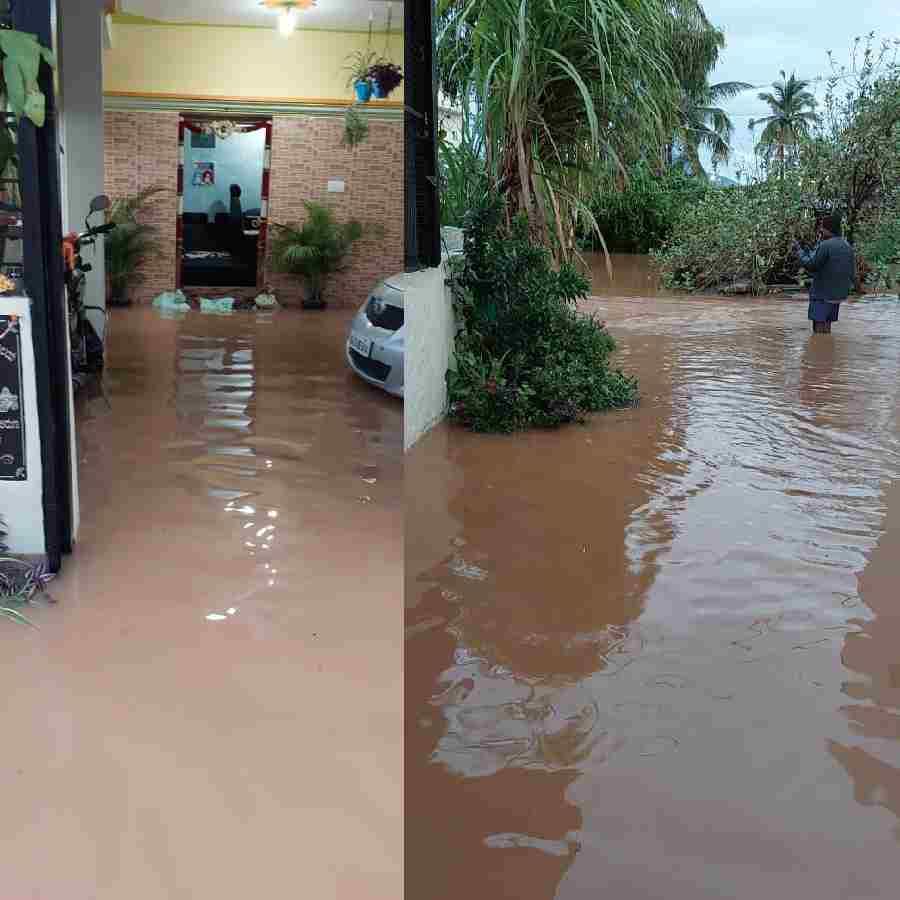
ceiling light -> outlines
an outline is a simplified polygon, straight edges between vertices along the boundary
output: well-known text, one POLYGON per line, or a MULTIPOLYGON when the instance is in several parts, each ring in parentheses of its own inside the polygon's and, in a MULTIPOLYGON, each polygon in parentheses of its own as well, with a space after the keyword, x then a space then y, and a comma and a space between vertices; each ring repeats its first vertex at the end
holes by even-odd
POLYGON ((270 10, 278 12, 278 31, 284 37, 289 37, 295 30, 299 22, 299 12, 316 6, 317 0, 262 0, 261 5, 270 10))
POLYGON ((278 22, 278 30, 282 37, 290 37, 296 28, 298 23, 299 15, 297 8, 292 7, 284 9, 280 12, 278 22))

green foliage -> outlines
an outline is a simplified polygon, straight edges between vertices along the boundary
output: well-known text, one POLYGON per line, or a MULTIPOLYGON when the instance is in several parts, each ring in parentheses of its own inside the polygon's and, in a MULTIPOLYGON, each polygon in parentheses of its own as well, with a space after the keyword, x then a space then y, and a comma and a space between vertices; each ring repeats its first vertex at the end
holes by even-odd
POLYGON ((11 112, 18 118, 23 116, 29 119, 38 127, 42 127, 45 121, 45 97, 38 84, 41 62, 55 68, 56 63, 54 54, 38 42, 36 36, 9 29, 0 29, 0 60, 2 64, 0 71, 0 96, 4 97, 11 112))
POLYGON ((869 284, 876 289, 895 290, 900 282, 900 209, 891 206, 862 221, 857 228, 857 240, 856 245, 859 256, 863 259, 867 268, 866 278, 869 284))
POLYGON ((509 215, 525 214, 531 233, 561 259, 570 257, 575 217, 590 220, 590 211, 581 199, 588 195, 598 158, 638 157, 649 146, 660 147, 669 130, 676 101, 675 77, 666 46, 667 0, 635 0, 625 5, 611 0, 439 0, 439 63, 444 77, 465 103, 477 98, 486 141, 486 166, 489 176, 507 194, 509 215))
POLYGON ((795 158, 801 143, 810 137, 811 130, 819 121, 819 116, 815 111, 817 103, 813 94, 808 89, 811 82, 797 78, 794 73, 789 78, 782 69, 780 79, 772 84, 772 91, 758 94, 758 98, 770 107, 770 115, 750 122, 751 131, 758 125, 765 125, 757 147, 769 161, 775 155, 782 171, 789 160, 795 158))
POLYGON ((654 255, 662 270, 663 282, 669 288, 688 290, 722 289, 734 282, 745 282, 757 293, 762 293, 768 283, 784 283, 799 274, 799 267, 793 257, 792 245, 795 240, 813 241, 815 229, 815 212, 796 181, 771 178, 750 186, 710 190, 699 200, 685 207, 677 218, 672 238, 654 255))
POLYGON ((726 82, 711 84, 705 81, 700 87, 683 89, 675 130, 675 144, 683 153, 695 175, 702 178, 708 177, 700 158, 701 149, 709 150, 714 166, 727 161, 731 152, 730 142, 733 134, 733 123, 720 104, 736 96, 751 85, 741 82, 726 82))
POLYGON ((355 243, 363 237, 365 229, 359 221, 353 220, 343 223, 338 223, 332 209, 320 203, 306 201, 304 205, 308 216, 302 226, 294 223, 286 225, 273 224, 272 261, 277 270, 304 277, 309 288, 311 300, 320 301, 327 280, 332 274, 345 268, 344 261, 355 243))
POLYGON ((490 183, 486 168, 484 134, 478 126, 476 117, 467 110, 462 112, 460 140, 451 143, 442 133, 439 145, 439 161, 441 224, 445 226, 462 227, 469 210, 482 202, 490 183))
POLYGON ((872 269, 874 280, 882 279, 897 248, 897 212, 900 208, 900 67, 896 60, 897 43, 876 46, 871 34, 867 40, 857 39, 853 65, 849 70, 835 68, 820 115, 813 116, 800 88, 782 91, 798 101, 792 105, 807 117, 772 135, 775 152, 764 154, 769 164, 743 187, 711 192, 678 215, 672 237, 656 255, 666 286, 688 290, 717 289, 736 281, 749 282, 755 292, 764 291, 766 284, 783 283, 801 274, 790 245, 796 239, 813 242, 816 215, 835 210, 842 216, 845 237, 857 246, 860 276, 872 269))
MULTIPOLYGON (((613 183, 598 191, 591 201, 591 209, 607 248, 610 252, 646 253, 661 246, 671 237, 678 217, 685 206, 696 203, 712 189, 706 181, 688 175, 674 167, 661 176, 656 175, 643 163, 632 168, 621 190, 613 183)), ((588 231, 583 235, 585 245, 593 249, 599 249, 599 242, 594 234, 588 231)))
POLYGON ((900 66, 897 61, 898 41, 877 45, 870 34, 867 39, 857 38, 854 45, 853 61, 849 69, 835 66, 825 98, 821 125, 801 147, 798 165, 811 193, 836 204, 845 215, 845 235, 853 242, 857 225, 862 219, 897 203, 897 195, 900 188, 900 66))
POLYGON ((140 219, 167 189, 161 186, 150 186, 137 194, 115 200, 106 217, 118 227, 104 236, 104 247, 107 275, 110 287, 110 302, 116 304, 127 303, 127 290, 130 285, 139 282, 142 278, 140 267, 150 257, 161 251, 156 238, 158 228, 140 219))
POLYGON ((493 194, 472 211, 466 222, 464 256, 457 264, 452 282, 455 310, 462 329, 456 338, 455 368, 447 374, 451 416, 475 431, 508 432, 533 427, 552 427, 582 419, 587 413, 634 403, 636 381, 608 367, 608 359, 616 345, 602 324, 577 312, 575 303, 587 295, 589 284, 574 268, 565 263, 556 271, 548 250, 530 241, 525 217, 518 217, 508 229, 503 202, 493 194))
POLYGON ((355 103, 347 108, 345 115, 344 131, 342 138, 342 144, 350 148, 354 148, 362 143, 368 138, 369 132, 369 123, 360 113, 355 103))
POLYGON ((22 608, 30 604, 36 595, 44 592, 46 586, 52 578, 43 564, 36 564, 6 555, 8 549, 5 543, 8 532, 4 519, 0 516, 0 618, 7 618, 21 624, 32 625, 31 621, 21 612, 22 608))
POLYGON ((344 68, 348 75, 346 84, 348 88, 352 88, 358 81, 367 81, 369 78, 369 72, 371 68, 378 60, 378 55, 370 49, 356 51, 348 56, 344 68))

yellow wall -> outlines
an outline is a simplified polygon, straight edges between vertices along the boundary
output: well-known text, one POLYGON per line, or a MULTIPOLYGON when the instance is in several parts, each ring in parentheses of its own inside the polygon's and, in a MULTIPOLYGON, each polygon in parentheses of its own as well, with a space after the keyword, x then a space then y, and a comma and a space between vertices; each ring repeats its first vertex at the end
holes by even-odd
MULTIPOLYGON (((231 27, 120 24, 114 28, 114 47, 104 53, 104 90, 109 93, 163 94, 184 97, 209 97, 292 100, 348 100, 352 94, 346 85, 346 57, 355 50, 364 49, 367 41, 366 33, 317 31, 298 31, 289 39, 281 38, 275 29, 231 27)), ((391 35, 390 58, 403 66, 403 37, 400 33, 391 35)), ((373 50, 381 54, 385 45, 385 34, 375 34, 372 39, 373 50)), ((401 87, 391 97, 392 102, 403 100, 401 87)))

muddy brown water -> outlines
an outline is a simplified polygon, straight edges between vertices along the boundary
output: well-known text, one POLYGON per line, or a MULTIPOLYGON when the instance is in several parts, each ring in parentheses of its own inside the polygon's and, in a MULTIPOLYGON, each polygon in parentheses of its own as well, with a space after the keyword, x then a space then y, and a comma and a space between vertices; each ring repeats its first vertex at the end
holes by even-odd
POLYGON ((596 296, 640 297, 646 298, 659 296, 666 293, 661 286, 658 270, 654 266, 649 256, 643 255, 614 253, 609 255, 608 259, 601 253, 587 253, 582 256, 584 270, 591 284, 591 293, 596 296))
POLYGON ((445 425, 428 436, 406 460, 406 897, 436 900, 455 898, 538 900, 800 897, 833 900, 894 897, 900 852, 900 457, 898 451, 900 308, 893 301, 846 303, 833 336, 811 339, 802 301, 605 299, 593 304, 620 342, 619 364, 642 379, 640 407, 598 416, 585 426, 509 438, 476 436, 445 425))
POLYGON ((297 896, 394 900, 402 894, 401 721, 402 462, 400 404, 351 377, 342 361, 347 315, 289 312, 162 318, 151 310, 133 309, 113 315, 106 389, 111 409, 96 395, 82 403, 79 417, 82 525, 81 543, 50 592, 58 604, 30 612, 39 632, 0 619, 0 667, 4 685, 3 757, 0 763, 0 897, 141 900, 297 896))

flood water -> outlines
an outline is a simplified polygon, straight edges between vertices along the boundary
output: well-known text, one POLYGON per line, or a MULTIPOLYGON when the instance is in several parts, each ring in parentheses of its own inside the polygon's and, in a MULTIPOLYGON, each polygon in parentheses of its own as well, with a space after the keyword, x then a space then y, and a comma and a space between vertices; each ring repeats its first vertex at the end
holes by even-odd
POLYGON ((83 401, 79 415, 82 529, 79 546, 50 591, 57 604, 29 612, 39 631, 0 619, 0 665, 4 686, 3 761, 0 765, 0 897, 141 900, 304 896, 396 900, 402 893, 401 726, 401 404, 350 377, 342 358, 348 315, 289 312, 162 318, 149 309, 120 311, 112 320, 106 394, 83 401))
POLYGON ((900 461, 898 454, 900 308, 893 302, 846 303, 832 336, 810 337, 804 302, 608 299, 594 305, 621 343, 620 365, 641 377, 640 407, 598 416, 588 425, 515 437, 474 436, 445 425, 428 436, 406 461, 406 896, 413 898, 688 900, 793 897, 834 900, 895 897, 900 850, 900 461))
POLYGON ((585 253, 583 257, 586 273, 591 285, 591 294, 600 297, 655 297, 665 293, 661 287, 659 274, 648 255, 612 253, 608 259, 601 253, 585 253))

